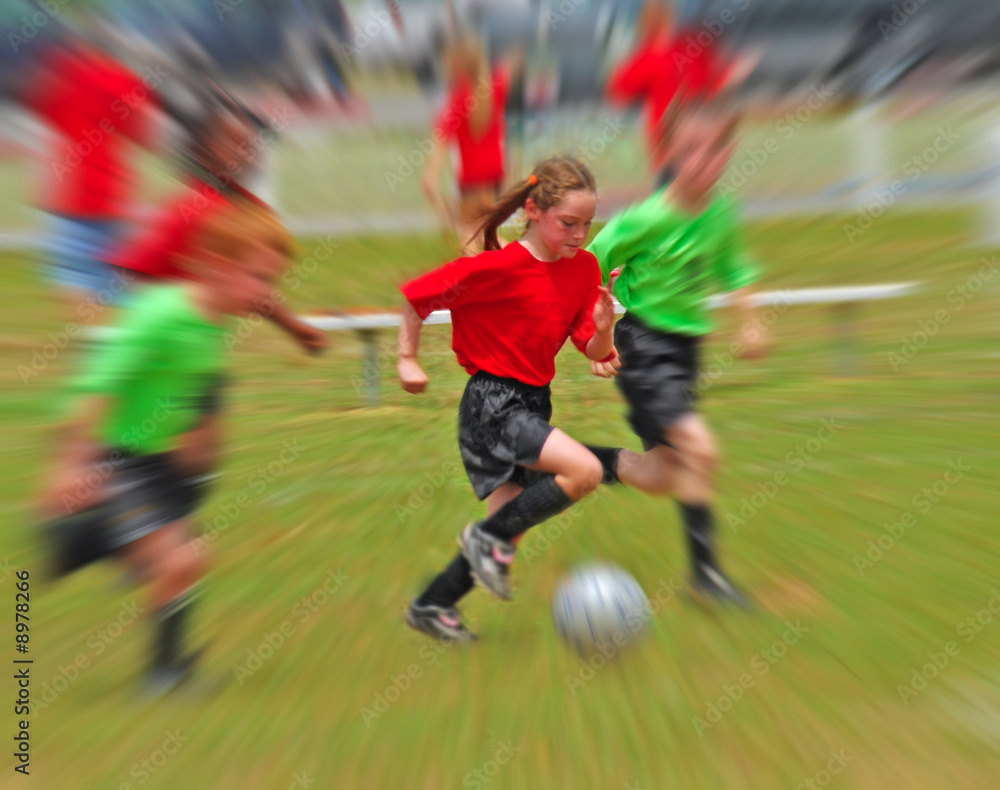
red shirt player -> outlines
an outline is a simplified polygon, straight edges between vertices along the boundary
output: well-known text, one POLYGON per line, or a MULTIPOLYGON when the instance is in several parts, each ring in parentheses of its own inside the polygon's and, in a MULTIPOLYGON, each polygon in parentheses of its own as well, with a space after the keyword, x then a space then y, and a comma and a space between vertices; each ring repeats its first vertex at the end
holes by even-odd
MULTIPOLYGON (((57 136, 43 207, 52 215, 52 239, 49 248, 50 277, 75 302, 84 297, 104 292, 113 295, 124 289, 108 261, 110 251, 126 220, 133 214, 132 205, 136 176, 127 156, 129 142, 146 143, 150 135, 150 111, 157 103, 150 77, 141 79, 109 54, 81 41, 57 47, 45 61, 43 73, 33 83, 27 103, 49 126, 57 136)), ((101 301, 107 305, 110 295, 101 301)))
POLYGON ((422 184, 425 193, 437 210, 452 219, 440 193, 440 175, 448 149, 447 142, 457 146, 458 160, 457 180, 460 196, 457 223, 460 244, 466 253, 482 250, 481 240, 473 239, 477 228, 499 194, 505 177, 505 109, 511 81, 511 67, 505 64, 489 70, 482 51, 477 42, 459 41, 454 45, 449 58, 452 76, 449 95, 444 109, 435 121, 434 136, 435 147, 430 156, 422 184))
MULTIPOLYGON (((247 201, 271 210, 266 204, 240 185, 236 180, 250 165, 243 157, 253 149, 248 144, 252 131, 249 120, 221 110, 215 110, 205 127, 207 131, 201 146, 201 160, 197 165, 198 175, 192 178, 187 189, 172 202, 152 223, 150 228, 119 246, 111 260, 116 266, 145 278, 162 279, 185 278, 187 270, 178 262, 191 253, 201 231, 213 217, 234 202, 247 201)), ((327 346, 325 333, 298 319, 279 296, 260 306, 261 312, 288 332, 309 352, 319 352, 327 346)))
POLYGON ((732 66, 721 59, 715 43, 715 37, 707 30, 673 30, 670 7, 660 0, 650 0, 644 8, 637 26, 644 34, 637 51, 616 69, 609 79, 607 87, 609 98, 620 103, 642 102, 646 115, 646 126, 653 168, 664 183, 670 179, 668 155, 663 144, 661 124, 667 110, 676 99, 685 103, 715 97, 729 82, 732 74, 732 66))
POLYGON ((453 347, 460 363, 471 375, 459 410, 459 444, 465 468, 477 497, 488 500, 488 519, 466 527, 461 537, 462 551, 409 608, 408 623, 417 630, 439 639, 459 641, 475 638, 462 624, 455 603, 473 588, 473 576, 499 597, 510 598, 509 569, 518 539, 527 529, 555 515, 592 491, 605 477, 605 467, 592 451, 550 424, 552 410, 549 385, 555 373, 555 357, 568 338, 591 360, 611 360, 614 311, 609 292, 601 287, 598 261, 583 248, 596 207, 596 183, 584 164, 567 159, 550 159, 537 166, 532 175, 504 194, 482 228, 487 250, 471 258, 461 258, 402 287, 407 300, 399 339, 399 374, 404 390, 421 393, 429 381, 416 360, 421 322, 435 309, 450 308, 453 322, 453 347), (529 218, 529 228, 520 240, 501 249, 496 235, 500 225, 521 207, 529 218))

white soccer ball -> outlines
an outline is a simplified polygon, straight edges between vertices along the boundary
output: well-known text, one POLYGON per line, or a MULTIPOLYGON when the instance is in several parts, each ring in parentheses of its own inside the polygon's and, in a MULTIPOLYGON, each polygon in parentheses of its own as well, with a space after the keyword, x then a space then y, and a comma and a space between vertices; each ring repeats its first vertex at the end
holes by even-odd
POLYGON ((581 653, 589 653, 613 645, 615 654, 632 644, 645 629, 650 617, 650 607, 647 597, 638 582, 623 569, 607 564, 592 564, 576 569, 560 583, 555 592, 552 603, 553 617, 556 630, 562 639, 581 653))

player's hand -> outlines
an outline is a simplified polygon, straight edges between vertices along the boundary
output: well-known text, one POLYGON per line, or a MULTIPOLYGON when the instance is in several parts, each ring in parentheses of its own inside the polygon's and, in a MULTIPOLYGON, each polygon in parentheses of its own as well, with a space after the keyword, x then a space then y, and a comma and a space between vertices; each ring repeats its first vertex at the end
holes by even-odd
POLYGON ((744 330, 738 335, 737 342, 742 349, 740 356, 741 359, 755 360, 764 358, 769 355, 773 347, 773 343, 767 333, 757 329, 744 330))
POLYGON ((603 378, 612 378, 618 375, 621 365, 621 361, 616 348, 612 350, 614 355, 610 361, 604 362, 591 360, 591 367, 593 375, 603 378))
POLYGON ((321 355, 329 346, 329 341, 326 332, 307 323, 303 322, 299 322, 294 331, 294 336, 299 345, 308 353, 312 355, 321 355))
POLYGON ((397 365, 398 373, 402 388, 407 392, 413 394, 418 394, 424 392, 427 386, 429 379, 420 366, 416 359, 412 357, 400 357, 397 365))
POLYGON ((596 331, 603 334, 611 331, 613 327, 615 318, 614 305, 611 292, 608 288, 601 287, 599 297, 594 307, 593 314, 593 319, 596 331))

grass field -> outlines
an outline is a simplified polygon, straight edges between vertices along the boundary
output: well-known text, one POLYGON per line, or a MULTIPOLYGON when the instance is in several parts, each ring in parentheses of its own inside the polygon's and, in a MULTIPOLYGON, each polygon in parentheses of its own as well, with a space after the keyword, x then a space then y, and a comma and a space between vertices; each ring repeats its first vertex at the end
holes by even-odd
MULTIPOLYGON (((235 354, 225 473, 198 522, 210 531, 214 566, 197 619, 196 639, 211 643, 199 683, 151 707, 136 700, 134 683, 147 646, 147 624, 130 620, 129 606, 144 603, 111 566, 93 567, 56 586, 42 585, 43 549, 36 537, 33 508, 58 410, 59 360, 25 384, 17 372, 61 325, 26 257, 5 255, 0 341, 5 387, 0 595, 7 601, 2 652, 13 660, 14 568, 32 571, 31 672, 35 702, 30 786, 42 788, 291 788, 611 788, 760 789, 826 786, 841 788, 994 788, 1000 771, 1000 627, 987 607, 997 608, 997 320, 1000 281, 964 243, 973 224, 968 214, 889 214, 852 246, 837 222, 774 222, 750 228, 751 249, 766 266, 765 288, 921 280, 919 295, 863 307, 857 316, 862 376, 836 378, 829 307, 793 307, 775 317, 776 352, 765 361, 736 363, 708 387, 703 405, 724 450, 717 510, 725 557, 733 575, 759 604, 751 614, 699 608, 684 596, 684 547, 674 504, 610 488, 526 539, 516 570, 517 602, 505 605, 474 592, 465 611, 483 640, 472 649, 442 649, 402 626, 405 603, 454 551, 458 528, 481 512, 462 473, 454 433, 464 374, 454 362, 446 327, 426 329, 424 360, 432 385, 423 397, 408 396, 395 387, 389 361, 380 408, 363 409, 361 344, 346 334, 324 359, 304 358, 269 326, 257 330, 235 354), (590 670, 557 642, 547 602, 562 572, 593 557, 620 564, 661 598, 647 637, 607 665, 592 659, 590 670), (939 322, 940 329, 912 359, 889 360, 923 322, 939 322), (900 692, 930 660, 948 660, 914 695, 900 692), (886 525, 903 519, 909 528, 890 546, 886 525), (884 556, 858 566, 881 535, 884 556), (969 286, 961 307, 953 289, 969 286)), ((436 238, 344 239, 335 260, 309 276, 290 298, 302 310, 395 305, 394 285, 440 261, 446 253, 436 238)), ((591 377, 584 360, 567 350, 554 385, 555 423, 588 442, 635 444, 614 386, 591 377)), ((704 360, 710 364, 734 329, 725 315, 704 360)), ((8 707, 3 731, 13 737, 17 719, 8 707)))

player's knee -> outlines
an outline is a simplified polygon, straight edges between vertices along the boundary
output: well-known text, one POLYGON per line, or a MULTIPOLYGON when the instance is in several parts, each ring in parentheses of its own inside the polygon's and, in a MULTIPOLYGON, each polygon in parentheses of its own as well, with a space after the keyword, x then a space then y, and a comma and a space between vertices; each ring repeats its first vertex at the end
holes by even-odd
POLYGON ((190 545, 183 545, 175 548, 162 558, 159 568, 160 576, 173 579, 179 583, 190 584, 202 578, 207 571, 207 559, 193 551, 190 545))
POLYGON ((581 460, 577 474, 575 475, 579 490, 581 496, 585 496, 593 492, 600 484, 603 478, 603 468, 599 460, 589 452, 588 457, 581 460))
POLYGON ((703 442, 697 446, 694 453, 697 461, 700 466, 707 471, 712 472, 717 468, 720 460, 720 454, 718 448, 711 442, 703 442))

